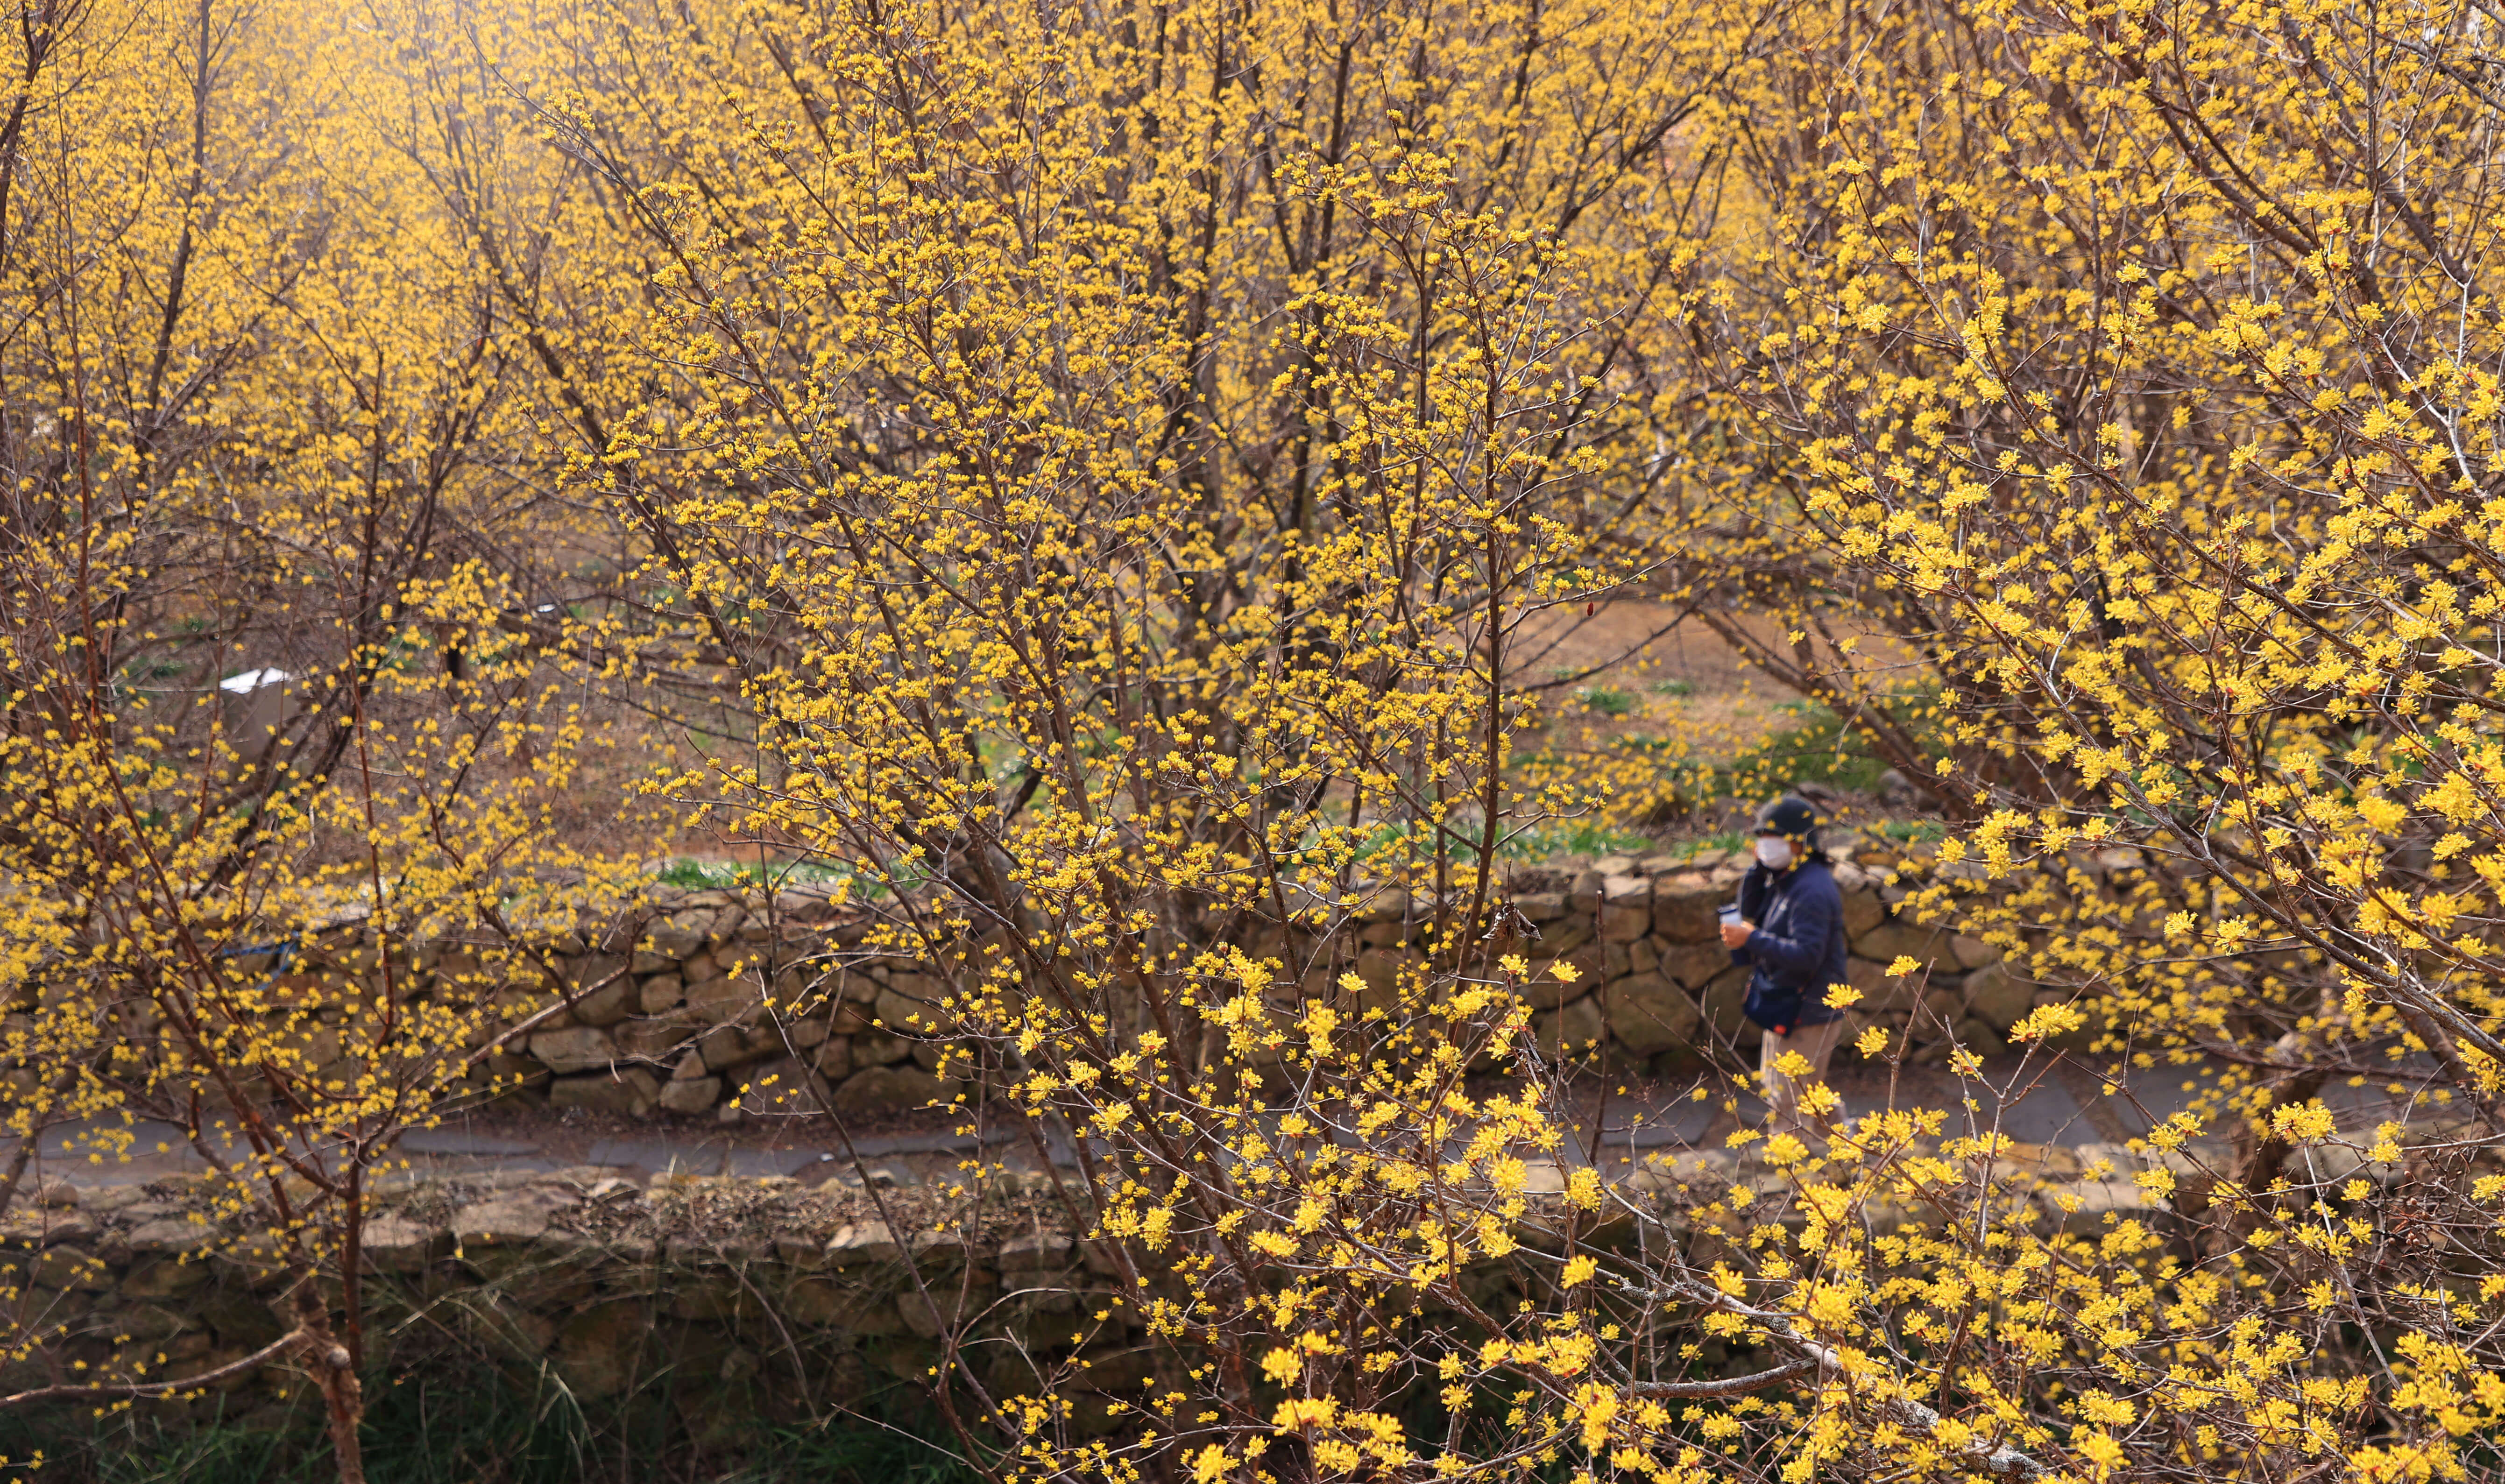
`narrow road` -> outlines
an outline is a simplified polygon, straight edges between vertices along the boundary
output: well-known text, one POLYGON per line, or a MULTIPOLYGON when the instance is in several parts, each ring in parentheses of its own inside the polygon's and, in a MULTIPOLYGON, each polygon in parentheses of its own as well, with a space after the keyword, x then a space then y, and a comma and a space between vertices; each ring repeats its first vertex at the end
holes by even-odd
MULTIPOLYGON (((829 1178, 853 1178, 855 1153, 871 1180, 903 1185, 954 1175, 977 1142, 953 1132, 959 1121, 936 1114, 855 1136, 850 1145, 823 1118, 752 1119, 736 1124, 649 1121, 539 1112, 496 1112, 407 1135, 400 1148, 415 1180, 597 1167, 641 1183, 660 1174, 793 1177, 810 1184, 829 1178)), ((2021 1143, 2078 1149, 2123 1145, 2191 1103, 2192 1068, 2134 1072, 2127 1085, 2112 1088, 2081 1063, 2066 1059, 2049 1068, 2011 1057, 1986 1063, 1982 1078, 1962 1081, 1941 1066, 1890 1070, 1859 1063, 1840 1064, 1829 1077, 1850 1118, 1891 1108, 1935 1108, 1950 1113, 1944 1134, 1994 1132, 2021 1143)), ((1623 1096, 1594 1083, 1602 1131, 1598 1162, 1614 1177, 1656 1149, 1722 1147, 1731 1132, 1764 1115, 1757 1099, 1721 1093, 1694 1100, 1691 1085, 1640 1087, 1623 1096)), ((129 1184, 206 1168, 170 1124, 134 1125, 129 1158, 95 1153, 102 1137, 121 1125, 66 1125, 48 1133, 32 1173, 38 1183, 65 1180, 81 1188, 129 1184)), ((2325 1100, 2338 1111, 2343 1131, 2363 1136, 2384 1119, 2411 1123, 2426 1116, 2382 1085, 2334 1088, 2325 1100)), ((1018 1169, 1037 1163, 1022 1134, 1002 1133, 988 1155, 1018 1169)), ((1585 1120, 1570 1157, 1578 1164, 1591 1157, 1591 1128, 1585 1120)))

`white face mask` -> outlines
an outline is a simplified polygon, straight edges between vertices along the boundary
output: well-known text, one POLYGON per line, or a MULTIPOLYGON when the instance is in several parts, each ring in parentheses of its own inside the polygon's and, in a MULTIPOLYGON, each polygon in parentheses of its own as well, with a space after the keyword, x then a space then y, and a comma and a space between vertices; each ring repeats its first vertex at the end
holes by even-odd
POLYGON ((1790 840, 1778 836, 1761 836, 1755 840, 1754 851, 1757 861, 1770 869, 1782 869, 1790 864, 1793 856, 1793 848, 1790 840))

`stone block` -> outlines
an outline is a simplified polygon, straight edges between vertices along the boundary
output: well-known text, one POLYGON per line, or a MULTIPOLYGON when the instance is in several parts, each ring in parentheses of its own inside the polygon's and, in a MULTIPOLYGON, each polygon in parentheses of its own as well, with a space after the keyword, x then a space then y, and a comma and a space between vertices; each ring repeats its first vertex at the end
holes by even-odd
POLYGON ((826 1267, 837 1269, 901 1264, 905 1248, 886 1226, 875 1222, 849 1223, 836 1231, 825 1246, 823 1256, 826 1267))
POLYGON ((576 1312, 559 1325, 551 1350, 551 1362, 574 1396, 586 1400, 604 1399, 626 1391, 641 1368, 642 1350, 653 1325, 642 1304, 629 1301, 602 1304, 576 1312))
POLYGON ((739 1020, 761 1007, 762 992, 750 978, 722 976, 700 982, 690 979, 688 985, 686 1003, 688 1009, 708 1024, 721 1025, 739 1020))
POLYGON ((683 1278, 669 1288, 669 1312, 674 1318, 694 1322, 749 1321, 761 1317, 764 1311, 762 1300, 737 1274, 719 1272, 683 1278))
POLYGON ((998 1265, 1004 1273, 1059 1270, 1068 1266, 1073 1253, 1073 1240, 1063 1233, 1038 1232, 1002 1241, 998 1253, 998 1265))
POLYGON ((820 1113, 826 1108, 830 1091, 825 1079, 796 1058, 788 1056, 757 1065, 740 1078, 731 1079, 737 1090, 737 1104, 745 1113, 820 1113))
POLYGON ((127 1240, 130 1251, 136 1256, 174 1256, 197 1253, 212 1240, 213 1232, 209 1226, 185 1217, 168 1217, 146 1221, 132 1230, 127 1240))
POLYGON ((639 998, 634 980, 617 980, 575 1001, 570 1011, 576 1025, 615 1025, 633 1012, 639 998))
POLYGON ((1883 964, 1891 963, 1897 956, 1910 956, 1926 965, 1947 956, 1941 936, 1928 929, 1901 921, 1885 924, 1852 939, 1851 951, 1883 964))
POLYGON ((1611 876, 1605 881, 1600 918, 1600 935, 1605 942, 1632 943, 1651 931, 1652 913, 1649 883, 1640 876, 1611 876))
POLYGON ((117 1285, 107 1264, 82 1248, 68 1245, 56 1245, 43 1251, 35 1259, 30 1270, 31 1282, 46 1288, 88 1293, 111 1291, 117 1285))
POLYGON ((1658 973, 1642 973, 1605 984, 1602 999, 1610 1033, 1618 1043, 1641 1056, 1694 1044, 1703 1015, 1697 1003, 1682 986, 1658 973))
POLYGON ((407 1273, 421 1271, 445 1250, 447 1234, 441 1227, 419 1223, 400 1217, 388 1216, 370 1221, 364 1229, 362 1247, 368 1264, 377 1272, 407 1273))
POLYGON ((953 1280, 932 1282, 924 1289, 900 1293, 896 1300, 896 1310, 906 1331, 924 1339, 935 1339, 946 1328, 952 1328, 975 1320, 997 1299, 997 1290, 985 1285, 961 1285, 953 1280))
POLYGON ((2001 950, 1976 937, 1962 934, 1953 934, 1950 938, 1950 952, 1960 967, 1969 970, 1978 969, 1999 961, 2003 956, 2001 950))
POLYGON ((1956 1021, 1951 1028, 1951 1036, 1960 1047, 1982 1057, 1993 1057, 2005 1054, 2009 1048, 2007 1041, 1997 1029, 1979 1019, 1970 1016, 1956 1021))
POLYGON ((873 1006, 873 1014, 890 1030, 911 1035, 936 1034, 943 1029, 943 1013, 935 1004, 899 991, 892 987, 878 994, 873 1006))
POLYGON ((49 1246, 63 1243, 85 1243, 98 1237, 101 1228, 93 1216, 72 1209, 37 1207, 10 1214, 5 1220, 0 1220, 0 1241, 31 1246, 49 1246))
POLYGON ((647 934, 645 941, 653 956, 671 963, 682 963, 698 952, 704 945, 703 935, 675 924, 660 924, 647 934))
POLYGON ((1594 925, 1588 912, 1572 912, 1551 924, 1543 926, 1535 951, 1542 957, 1561 957, 1574 952, 1593 940, 1595 936, 1594 925))
POLYGON ((563 978, 571 991, 585 995, 608 986, 623 985, 631 991, 634 983, 630 958, 611 955, 595 955, 568 961, 562 971, 563 978))
POLYGON ((1536 1042, 1542 1051, 1551 1056, 1577 1056, 1588 1054, 1590 1043, 1598 1041, 1606 1031, 1602 1010, 1596 996, 1587 994, 1557 1008, 1535 1016, 1534 1024, 1536 1042))
POLYGON ((556 1078, 549 1086, 549 1101, 552 1108, 577 1108, 641 1117, 654 1107, 661 1089, 660 1080, 641 1067, 627 1066, 616 1070, 556 1078))
POLYGON ((1711 942, 1678 943, 1662 955, 1656 972, 1684 986, 1693 993, 1734 968, 1730 952, 1717 939, 1711 942))
POLYGON ((842 1114, 865 1114, 916 1108, 944 1097, 946 1085, 939 1078, 916 1067, 876 1066, 857 1072, 832 1090, 833 1110, 842 1114))
POLYGON ((821 1075, 832 1082, 842 1081, 855 1068, 851 1038, 835 1037, 817 1042, 802 1051, 803 1058, 821 1075))
POLYGON ((192 1291, 209 1277, 209 1266, 203 1261, 184 1261, 175 1256, 148 1257, 136 1262, 124 1273, 118 1290, 125 1299, 155 1299, 175 1297, 192 1291))
POLYGON ((911 1059, 913 1043, 900 1038, 875 1032, 851 1037, 853 1065, 858 1069, 900 1064, 911 1059))
POLYGON ((196 1318, 183 1315, 161 1305, 144 1304, 121 1311, 116 1317, 114 1326, 117 1333, 128 1335, 132 1340, 152 1347, 160 1346, 176 1336, 200 1327, 196 1318))
POLYGON ((970 1263, 974 1250, 963 1230, 930 1228, 915 1233, 906 1245, 917 1266, 927 1271, 964 1267, 970 1263))
POLYGON ((1856 942, 1887 922, 1887 907, 1875 890, 1864 888, 1845 891, 1842 895, 1844 917, 1848 939, 1856 942))
POLYGON ((548 1069, 534 1059, 523 1056, 499 1052, 487 1056, 482 1069, 487 1078, 494 1083, 502 1094, 526 1093, 544 1096, 546 1081, 550 1075, 548 1069))
POLYGON ((654 1017, 630 1019, 613 1029, 612 1036, 619 1056, 629 1060, 658 1063, 670 1060, 698 1034, 696 1027, 667 1015, 654 1017))
POLYGON ((775 1295, 775 1311, 788 1320, 814 1328, 848 1326, 857 1311, 868 1307, 864 1293, 852 1286, 830 1279, 815 1278, 790 1283, 775 1295))
POLYGON ((1734 965, 1726 972, 1711 981, 1700 996, 1701 1020, 1712 1028, 1718 1039, 1728 1040, 1744 1050, 1752 1050, 1762 1043, 1764 1031, 1743 1013, 1748 976, 1746 969, 1734 965))
POLYGON ((29 1331, 40 1332, 56 1325, 74 1325, 94 1310, 95 1300, 86 1292, 29 1286, 12 1290, 14 1315, 24 1315, 17 1323, 24 1325, 29 1331))
POLYGON ((1970 1013, 2003 1033, 2030 1011, 2037 986, 2012 974, 2005 962, 1995 961, 1976 970, 1965 978, 1964 997, 1970 1013))
POLYGON ((1891 975, 1886 963, 1855 956, 1848 958, 1848 983, 1862 992, 1863 998, 1854 1007, 1867 1013, 1909 1012, 1923 1003, 1923 979, 1920 973, 1891 975))
POLYGON ((682 1005, 686 995, 686 983, 676 972, 653 975, 642 981, 638 990, 638 1007, 644 1014, 651 1015, 663 1013, 682 1005))
POLYGON ((617 1059, 617 1048, 611 1035, 603 1029, 586 1026, 535 1034, 528 1039, 531 1056, 560 1076, 606 1068, 617 1059))
POLYGON ((1654 879, 1652 895, 1653 931, 1669 941, 1684 943, 1702 943, 1717 940, 1718 908, 1727 900, 1706 874, 1690 871, 1654 879))
POLYGON ((656 1101, 660 1108, 677 1113, 691 1114, 711 1112, 721 1100, 723 1078, 715 1076, 689 1078, 675 1078, 662 1086, 656 1101))
POLYGON ((460 1256, 485 1277, 502 1277, 526 1260, 533 1246, 549 1231, 549 1212, 545 1205, 527 1201, 492 1201, 464 1208, 454 1216, 450 1229, 460 1256))
POLYGON ((765 1058, 783 1050, 780 1037, 770 1028, 723 1024, 706 1032, 699 1045, 707 1072, 718 1074, 765 1058))
POLYGON ((283 1335, 292 1320, 292 1313, 284 1323, 277 1310, 238 1285, 222 1285, 216 1289, 190 1296, 186 1308, 215 1331, 219 1344, 252 1349, 266 1345, 283 1335))
POLYGON ((1360 1010, 1369 1008, 1391 1009, 1397 1002, 1399 979, 1403 967, 1416 962, 1416 955, 1399 949, 1376 947, 1362 950, 1358 956, 1354 970, 1363 985, 1358 997, 1360 1010))
POLYGON ((1554 961, 1541 960, 1533 962, 1531 974, 1519 988, 1520 999, 1536 1010, 1554 1010, 1568 1000, 1586 994, 1591 986, 1591 974, 1585 970, 1570 984, 1553 973, 1554 961))

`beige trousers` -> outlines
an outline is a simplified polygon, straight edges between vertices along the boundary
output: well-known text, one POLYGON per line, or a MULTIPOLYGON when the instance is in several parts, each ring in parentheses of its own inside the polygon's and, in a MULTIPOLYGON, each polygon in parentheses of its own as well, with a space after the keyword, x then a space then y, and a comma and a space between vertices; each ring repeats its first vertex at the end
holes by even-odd
POLYGON ((1764 1035, 1759 1069, 1759 1080, 1772 1110, 1774 1125, 1781 1131, 1803 1132, 1798 1111, 1800 1087, 1824 1078, 1833 1051, 1849 1022, 1841 1017, 1821 1024, 1796 1027, 1790 1036, 1779 1036, 1768 1030, 1764 1035), (1776 1064, 1785 1053, 1796 1051, 1811 1063, 1811 1071, 1797 1082, 1778 1069, 1776 1064))

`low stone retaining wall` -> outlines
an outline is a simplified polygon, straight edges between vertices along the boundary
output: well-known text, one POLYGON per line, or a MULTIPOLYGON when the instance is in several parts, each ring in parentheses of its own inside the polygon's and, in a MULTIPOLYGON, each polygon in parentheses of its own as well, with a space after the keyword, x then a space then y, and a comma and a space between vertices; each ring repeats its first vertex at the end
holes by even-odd
MULTIPOLYGON (((497 1065, 556 1106, 734 1118, 809 1090, 845 1114, 917 1106, 942 1095, 936 1047, 898 1033, 917 1013, 929 1024, 940 983, 926 966, 854 953, 868 920, 806 893, 784 893, 768 903, 717 892, 662 891, 631 956, 585 953, 568 968, 576 983, 606 984, 497 1065), (829 1003, 813 1014, 777 1021, 763 1007, 770 986, 783 1004, 817 989, 829 1003)), ((1714 850, 1700 855, 1607 859, 1548 890, 1518 892, 1512 904, 1537 934, 1520 946, 1539 972, 1530 992, 1548 1047, 1597 1048, 1611 1069, 1693 1067, 1715 1047, 1748 1053, 1761 1035, 1740 1012, 1747 975, 1718 943, 1716 908, 1736 895, 1746 857, 1714 850), (1570 986, 1543 972, 1561 957, 1579 971, 1570 986)), ((2061 999, 2009 972, 1999 948, 1898 918, 1888 866, 1846 862, 1837 865, 1851 940, 1850 978, 1865 997, 1851 1012, 1854 1031, 1873 1023, 1910 1034, 1915 1060, 1944 1059, 1953 1041, 1986 1054, 2005 1048, 2004 1033, 2043 999, 2061 999), (1917 960, 1921 972, 1891 977, 1887 969, 1902 956, 1917 960)), ((1394 893, 1323 941, 1301 929, 1256 924, 1244 946, 1256 955, 1314 965, 1288 998, 1327 997, 1349 972, 1384 995, 1404 967, 1424 964, 1430 912, 1394 893)))
MULTIPOLYGON (((944 1199, 929 1186, 869 1190, 840 1175, 812 1189, 788 1179, 657 1177, 648 1184, 590 1168, 406 1184, 383 1195, 367 1232, 371 1360, 387 1369, 432 1349, 532 1372, 545 1365, 580 1402, 624 1396, 664 1380, 690 1427, 730 1426, 855 1396, 879 1374, 918 1385, 934 1362, 942 1316, 962 1317, 970 1334, 1020 1343, 976 1348, 987 1385, 1016 1395, 1040 1384, 1015 1355, 1080 1360, 1081 1415, 1140 1387, 1148 1365, 1137 1286, 1116 1279, 1110 1252, 1074 1238, 1052 1175, 1007 1175, 977 1196, 944 1199)), ((278 1275, 238 1229, 213 1217, 209 1183, 190 1178, 94 1190, 54 1184, 0 1226, 0 1298, 42 1339, 53 1365, 0 1365, 0 1390, 124 1374, 135 1360, 157 1380, 205 1374, 286 1334, 291 1311, 278 1275)), ((2164 1220, 2168 1213, 2132 1177, 2159 1157, 2182 1172, 2225 1156, 2217 1148, 2156 1157, 2116 1146, 2067 1148, 2007 1147, 1988 1170, 2009 1219, 2093 1239, 2120 1219, 2164 1220)), ((1684 1216, 1743 1178, 1757 1191, 1748 1220, 1800 1222, 1785 1178, 1720 1149, 1655 1149, 1616 1188, 1710 1245, 1717 1233, 1684 1216)), ((246 1416, 281 1403, 306 1384, 292 1365, 227 1377, 202 1396, 149 1403, 168 1414, 246 1416)), ((1553 1281, 1554 1263, 1482 1262, 1464 1279, 1479 1301, 1553 1281)), ((1564 1185, 1562 1170, 1534 1168, 1527 1240, 1542 1245, 1545 1196, 1564 1185)), ((2386 1181, 2399 1172, 2348 1159, 2324 1168, 2322 1196, 2361 1171, 2386 1181)), ((1889 1217, 1878 1229, 1934 1223, 1918 1210, 1889 1217)), ((1968 1158, 1968 1181, 1979 1185, 1988 1172, 1968 1158)))
MULTIPOLYGON (((870 949, 874 916, 808 889, 744 894, 656 887, 624 922, 559 935, 548 951, 572 1002, 486 1063, 480 1086, 563 1108, 724 1119, 824 1105, 849 1116, 916 1107, 943 1097, 938 1046, 906 1030, 916 1016, 929 1025, 943 983, 932 966, 870 949)), ((1715 907, 1734 897, 1746 857, 1710 850, 1701 854, 1607 858, 1577 873, 1525 870, 1512 884, 1523 953, 1538 968, 1528 990, 1547 1047, 1597 1057, 1610 1074, 1692 1069, 1712 1055, 1745 1060, 1761 1037, 1740 1012, 1747 975, 1718 943, 1715 907), (1545 972, 1561 958, 1578 971, 1570 985, 1545 972)), ((1850 979, 1864 994, 1850 1026, 1888 1025, 1918 1061, 1945 1057, 1953 1040, 1989 1055, 2045 994, 2008 971, 1997 948, 1899 919, 1888 860, 1863 865, 1838 864, 1851 940, 1850 979), (1887 967, 1907 956, 1923 968, 1892 977, 1887 967)), ((267 974, 273 1003, 317 1006, 303 1048, 308 1063, 335 1077, 340 989, 390 965, 402 993, 457 998, 499 993, 520 1011, 549 993, 544 977, 509 990, 478 982, 478 949, 455 941, 380 946, 352 923, 232 961, 246 974, 267 974)), ((1369 1004, 1426 962, 1432 906, 1392 892, 1326 933, 1256 920, 1213 930, 1301 975, 1277 990, 1282 1005, 1336 995, 1353 972, 1369 1004)), ((0 1094, 35 1071, 0 1068, 0 1094)))

